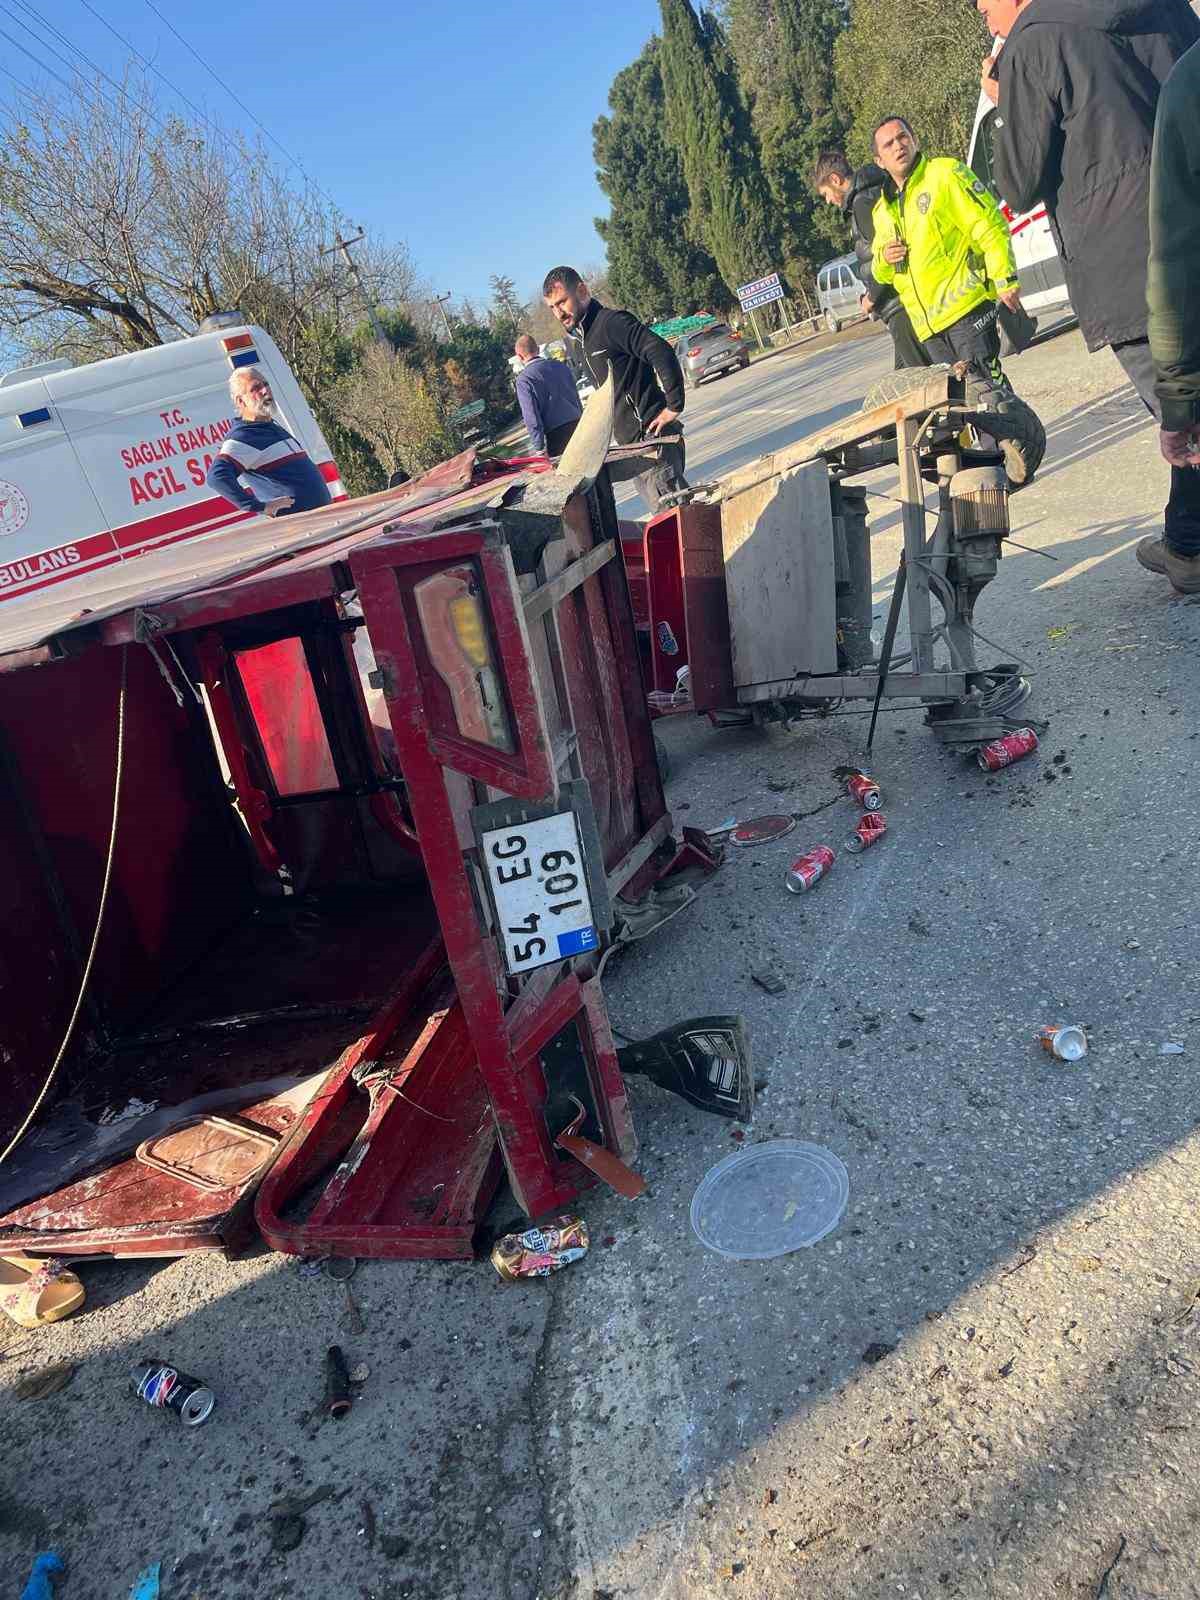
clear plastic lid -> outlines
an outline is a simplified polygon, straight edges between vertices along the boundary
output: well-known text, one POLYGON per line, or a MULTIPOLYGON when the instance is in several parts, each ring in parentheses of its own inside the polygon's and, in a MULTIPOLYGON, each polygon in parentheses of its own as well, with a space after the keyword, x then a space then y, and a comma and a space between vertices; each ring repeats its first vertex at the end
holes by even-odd
POLYGON ((832 1151, 803 1141, 783 1139, 756 1144, 732 1153, 707 1172, 697 1189, 690 1208, 691 1227, 702 1244, 724 1257, 741 1260, 766 1260, 814 1244, 835 1228, 845 1209, 849 1192, 848 1170, 832 1151))

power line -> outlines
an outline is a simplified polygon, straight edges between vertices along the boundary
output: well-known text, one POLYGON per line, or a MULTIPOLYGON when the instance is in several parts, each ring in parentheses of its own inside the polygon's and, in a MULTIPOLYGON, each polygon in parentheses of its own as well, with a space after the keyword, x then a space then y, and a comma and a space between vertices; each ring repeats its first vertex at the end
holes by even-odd
POLYGON ((72 86, 36 55, 3 29, 0 29, 0 37, 6 40, 25 55, 65 89, 68 93, 72 93, 72 86))
MULTIPOLYGON (((133 97, 128 88, 110 76, 82 50, 43 17, 25 0, 15 0, 18 4, 77 56, 97 77, 110 85, 121 98, 118 102, 96 85, 91 86, 102 100, 119 112, 124 112, 127 106, 133 106, 164 132, 168 131, 166 123, 148 106, 133 97)), ((7 5, 0 3, 0 8, 20 27, 69 72, 79 79, 83 77, 82 72, 46 39, 42 38, 33 31, 28 23, 7 5)), ((8 34, 3 35, 13 43, 47 72, 70 93, 74 93, 73 87, 8 34)), ((225 137, 221 130, 210 124, 221 137, 225 137)))
MULTIPOLYGON (((144 0, 147 6, 210 75, 260 131, 278 148, 289 161, 308 177, 302 165, 265 126, 250 108, 245 104, 207 61, 189 42, 151 0, 144 0)), ((92 10, 88 0, 80 0, 92 10)))
MULTIPOLYGON (((79 0, 80 4, 104 26, 115 38, 164 83, 208 125, 216 131, 220 132, 210 120, 206 113, 187 96, 157 67, 146 57, 122 34, 87 0, 79 0)), ((24 5, 27 10, 34 10, 23 0, 17 0, 17 3, 24 5)))

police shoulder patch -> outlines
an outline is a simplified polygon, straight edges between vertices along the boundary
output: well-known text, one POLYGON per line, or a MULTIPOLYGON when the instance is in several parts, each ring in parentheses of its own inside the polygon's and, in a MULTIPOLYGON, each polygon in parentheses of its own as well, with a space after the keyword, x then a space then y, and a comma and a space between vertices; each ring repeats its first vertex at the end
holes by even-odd
POLYGON ((918 210, 922 215, 929 211, 932 201, 931 195, 927 192, 921 192, 917 198, 917 206, 918 210))

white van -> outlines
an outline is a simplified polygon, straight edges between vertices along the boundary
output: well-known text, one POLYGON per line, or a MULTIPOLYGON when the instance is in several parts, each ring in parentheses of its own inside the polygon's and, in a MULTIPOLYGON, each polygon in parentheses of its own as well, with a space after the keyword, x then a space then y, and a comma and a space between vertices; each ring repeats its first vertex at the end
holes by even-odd
MULTIPOLYGON (((1045 207, 1039 203, 1031 212, 1016 213, 1000 193, 994 180, 992 157, 994 129, 1001 116, 998 110, 981 90, 967 158, 968 165, 996 194, 1009 224, 1018 273, 1022 303, 1031 316, 1071 308, 1062 262, 1054 242, 1045 207)), ((992 55, 998 55, 1004 41, 998 37, 993 41, 992 55)))
POLYGON ((196 335, 169 344, 78 367, 60 360, 0 376, 0 602, 251 516, 208 489, 205 475, 234 419, 227 385, 232 369, 246 365, 260 365, 270 381, 281 419, 319 468, 335 500, 347 498, 330 450, 280 351, 266 333, 230 312, 208 320, 196 335))
POLYGON ((845 323, 863 318, 860 301, 867 291, 857 274, 858 260, 853 252, 825 264, 819 270, 817 277, 817 296, 828 330, 836 334, 845 323))

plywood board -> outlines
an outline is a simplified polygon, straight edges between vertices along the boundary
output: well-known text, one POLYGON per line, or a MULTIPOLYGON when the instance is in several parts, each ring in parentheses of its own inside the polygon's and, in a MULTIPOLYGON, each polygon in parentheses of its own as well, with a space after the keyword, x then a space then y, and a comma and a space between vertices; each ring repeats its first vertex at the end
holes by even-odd
POLYGON ((741 688, 837 670, 836 615, 833 528, 827 467, 822 459, 803 463, 764 480, 722 501, 722 538, 735 686, 741 688))

